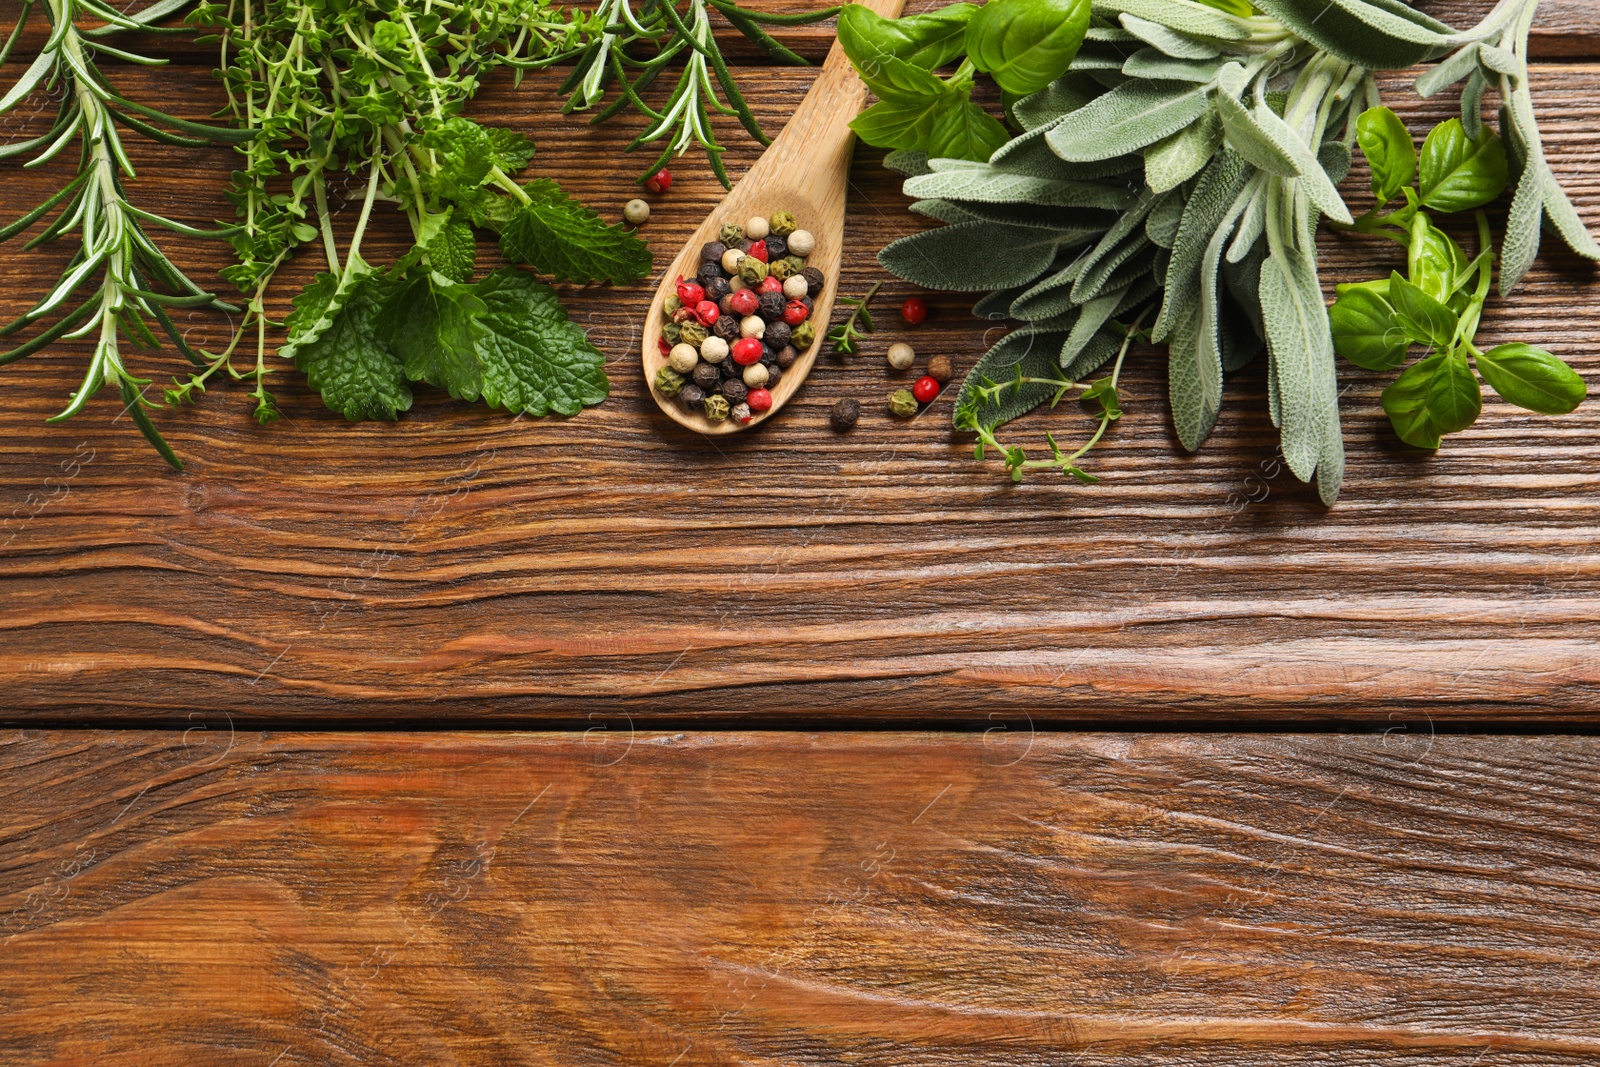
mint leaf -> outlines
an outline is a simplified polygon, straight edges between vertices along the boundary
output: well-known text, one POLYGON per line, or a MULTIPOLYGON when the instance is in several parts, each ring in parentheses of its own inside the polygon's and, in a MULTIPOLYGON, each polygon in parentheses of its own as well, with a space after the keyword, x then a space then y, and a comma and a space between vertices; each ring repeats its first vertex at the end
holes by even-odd
POLYGON ((574 415, 583 407, 598 404, 608 396, 609 382, 604 372, 604 356, 589 343, 583 330, 571 322, 555 291, 529 273, 502 267, 472 287, 486 309, 479 322, 483 332, 478 344, 482 381, 482 399, 493 407, 540 416, 552 411, 564 415, 574 415))
POLYGON ((327 406, 352 420, 380 418, 392 420, 411 405, 412 398, 401 364, 379 332, 378 320, 389 289, 385 276, 370 271, 357 259, 361 269, 353 270, 342 288, 335 276, 323 272, 294 300, 295 310, 287 320, 291 338, 280 350, 280 355, 293 359, 312 387, 320 392, 327 406))
POLYGON ((500 127, 485 127, 488 136, 494 165, 508 174, 514 174, 523 169, 531 162, 536 150, 534 143, 521 133, 500 127))
POLYGON ((594 211, 569 197, 553 180, 540 178, 523 187, 531 202, 518 208, 501 233, 501 248, 509 260, 529 265, 560 280, 582 283, 604 280, 621 285, 640 280, 650 272, 654 260, 647 245, 622 226, 607 226, 594 211))
POLYGON ((494 145, 488 131, 472 120, 457 116, 447 119, 430 127, 421 138, 422 147, 431 151, 439 169, 425 176, 425 182, 433 194, 448 200, 470 199, 488 174, 494 162, 494 145))
POLYGON ((470 281, 476 264, 476 238, 471 227, 464 222, 451 219, 426 244, 428 259, 434 270, 448 278, 458 282, 470 281))
POLYGON ((447 389, 456 399, 477 400, 483 388, 478 343, 483 331, 479 321, 487 310, 470 285, 462 285, 434 271, 418 270, 386 302, 376 329, 402 364, 407 378, 447 389))

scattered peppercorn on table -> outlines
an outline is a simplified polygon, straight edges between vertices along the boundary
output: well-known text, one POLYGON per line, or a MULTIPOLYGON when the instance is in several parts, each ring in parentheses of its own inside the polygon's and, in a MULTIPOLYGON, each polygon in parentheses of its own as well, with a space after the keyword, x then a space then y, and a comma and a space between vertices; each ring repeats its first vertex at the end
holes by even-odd
MULTIPOLYGON (((0 368, 0 689, 6 708, 0 739, 0 1063, 297 1064, 1181 1064, 1588 1065, 1600 1060, 1591 961, 1600 950, 1600 681, 1600 406, 1548 421, 1491 403, 1473 430, 1436 457, 1401 449, 1378 403, 1382 376, 1342 368, 1349 462, 1341 503, 1325 510, 1276 458, 1263 372, 1246 371, 1207 449, 1184 456, 1167 428, 1163 352, 1136 348, 1119 385, 1125 412, 1089 486, 1039 480, 1014 487, 974 461, 943 392, 998 335, 960 300, 886 279, 875 250, 922 225, 875 151, 857 153, 838 294, 884 283, 855 357, 822 356, 796 398, 743 433, 712 440, 663 415, 638 370, 639 334, 655 283, 562 294, 608 362, 612 397, 571 420, 510 418, 424 392, 397 423, 346 424, 299 381, 277 382, 282 424, 258 429, 238 387, 159 420, 188 473, 161 465, 108 398, 66 425, 45 425, 75 384, 83 349, 0 368), (916 417, 896 419, 887 398, 903 388, 916 417)), ((487 87, 474 113, 538 140, 537 165, 618 221, 631 199, 662 270, 719 202, 720 185, 687 157, 664 191, 638 187, 625 124, 532 126, 564 75, 547 70, 487 87)), ((1600 222, 1600 10, 1586 0, 1545 0, 1533 46, 1550 161, 1590 223, 1600 222)), ((1600 375, 1600 283, 1571 258, 1549 255, 1482 329, 1542 336, 1592 382, 1600 375)), ((226 149, 141 148, 150 209, 198 226, 233 214, 214 191, 232 162, 226 149)), ((117 74, 196 120, 221 104, 210 54, 171 52, 170 67, 117 74)), ((754 112, 775 134, 815 76, 745 51, 735 72, 754 112)), ((0 300, 16 316, 64 264, 11 257, 0 300)), ((709 393, 723 315, 721 299, 679 387, 709 393)), ((35 204, 45 176, 9 166, 0 220, 35 204)), ((1371 246, 1326 240, 1327 277, 1370 267, 1371 246)), ((191 277, 211 278, 225 251, 197 240, 173 247, 191 277)), ((782 30, 782 41, 815 62, 829 44, 827 25, 782 30)), ((1391 102, 1421 125, 1456 107, 1395 92, 1391 102)), ((184 310, 191 343, 216 346, 226 324, 184 310)), ((1432 14, 1466 23, 1486 2, 1431 0, 1432 14)), ((736 180, 758 151, 730 133, 725 161, 736 180)), ((404 247, 376 216, 363 248, 404 247)), ((1041 431, 1082 419, 1064 407, 1031 417, 1041 431)), ((44 109, 8 140, 46 132, 44 109)))

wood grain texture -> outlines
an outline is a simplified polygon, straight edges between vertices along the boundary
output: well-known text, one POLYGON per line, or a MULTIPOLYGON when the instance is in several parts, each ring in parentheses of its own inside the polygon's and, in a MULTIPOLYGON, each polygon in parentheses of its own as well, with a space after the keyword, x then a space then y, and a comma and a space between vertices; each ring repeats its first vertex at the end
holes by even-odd
POLYGON ((1600 742, 1577 738, 1125 736, 679 735, 231 735, 219 716, 185 734, 10 733, 1 743, 0 1059, 9 1065, 601 1065, 909 1065, 1245 1067, 1576 1067, 1600 1060, 1600 742))
MULTIPOLYGON (((9 719, 177 721, 197 707, 263 719, 583 721, 592 711, 719 721, 894 719, 974 724, 1021 708, 1050 721, 1321 722, 1424 718, 1592 723, 1600 719, 1599 405, 1561 419, 1527 416, 1491 399, 1479 424, 1434 458, 1398 446, 1377 403, 1382 378, 1341 367, 1350 464, 1344 500, 1327 512, 1277 462, 1259 366, 1234 376, 1216 435, 1198 456, 1182 455, 1167 425, 1163 359, 1141 350, 1125 376, 1128 415, 1092 462, 1106 483, 1091 489, 1042 480, 1015 488, 949 430, 947 401, 906 425, 877 407, 893 385, 880 354, 895 339, 968 367, 994 336, 957 297, 935 296, 933 321, 914 332, 887 322, 857 361, 824 360, 793 404, 759 432, 712 444, 671 424, 644 393, 635 362, 647 286, 573 291, 573 313, 610 358, 613 398, 571 421, 511 419, 425 391, 400 423, 346 425, 287 371, 275 380, 287 419, 258 430, 240 389, 214 389, 201 406, 160 419, 191 471, 165 471, 106 396, 69 425, 45 426, 75 383, 85 351, 68 345, 0 371, 0 686, 9 719), (854 434, 826 430, 827 407, 848 394, 868 408, 854 434)), ((618 213, 644 160, 616 154, 629 131, 549 121, 557 74, 488 92, 478 114, 534 134, 542 168, 585 198, 618 213)), ((1542 342, 1599 381, 1597 290, 1585 265, 1550 254, 1511 304, 1492 303, 1483 338, 1542 342)), ((1590 224, 1600 224, 1595 65, 1549 64, 1533 76, 1554 162, 1590 224)), ((871 254, 920 224, 874 152, 861 151, 853 168, 844 292, 859 292, 881 277, 871 254)), ((149 207, 193 222, 229 216, 219 192, 227 152, 144 151, 139 192, 149 207)), ((721 192, 703 168, 685 166, 648 228, 663 266, 721 192)), ((217 88, 200 72, 130 72, 122 80, 196 118, 217 106, 217 88)), ((807 71, 749 68, 743 78, 762 121, 779 128, 810 83, 807 71)), ((5 259, 0 314, 20 311, 62 266, 58 251, 5 259)), ((1325 278, 1367 276, 1391 262, 1374 244, 1328 239, 1325 278)), ((1085 433, 1089 420, 1065 411, 1018 424, 1019 441, 1085 433)), ((42 189, 43 176, 7 169, 0 204, 10 216, 42 189)), ((1391 82, 1394 103, 1418 124, 1448 115, 1451 101, 1417 102, 1391 82)), ((182 242, 176 254, 200 278, 225 262, 217 247, 182 242)), ((367 243, 376 261, 401 249, 399 220, 383 218, 367 243)), ((727 129, 735 176, 755 159, 753 145, 727 129)), ((196 312, 192 340, 217 344, 220 324, 196 312)), ((305 258, 284 279, 277 308, 313 268, 305 258)), ((911 289, 890 280, 879 307, 891 310, 911 289)), ((173 360, 141 364, 158 380, 179 369, 173 360)))

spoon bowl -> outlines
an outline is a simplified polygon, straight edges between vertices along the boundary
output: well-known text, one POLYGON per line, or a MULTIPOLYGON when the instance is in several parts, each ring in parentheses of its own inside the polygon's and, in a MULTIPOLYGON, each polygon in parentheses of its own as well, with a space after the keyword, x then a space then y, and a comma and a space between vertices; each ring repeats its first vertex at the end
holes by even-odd
MULTIPOLYGON (((834 44, 815 82, 778 137, 693 234, 667 270, 653 298, 643 333, 642 368, 650 394, 669 417, 694 432, 710 435, 735 433, 769 420, 794 396, 812 369, 824 340, 836 295, 842 258, 844 218, 853 135, 848 125, 866 103, 867 90, 838 43, 834 44), (701 246, 716 239, 724 222, 743 223, 754 215, 766 218, 780 210, 790 210, 800 227, 813 233, 817 243, 806 263, 822 272, 826 282, 815 298, 809 321, 815 329, 815 340, 783 373, 772 391, 772 407, 745 424, 729 419, 713 424, 699 411, 685 411, 674 399, 661 396, 653 387, 656 374, 667 362, 660 348, 664 301, 675 292, 678 278, 694 279, 699 267, 701 246)), ((887 17, 897 17, 904 0, 870 0, 864 5, 887 17)))

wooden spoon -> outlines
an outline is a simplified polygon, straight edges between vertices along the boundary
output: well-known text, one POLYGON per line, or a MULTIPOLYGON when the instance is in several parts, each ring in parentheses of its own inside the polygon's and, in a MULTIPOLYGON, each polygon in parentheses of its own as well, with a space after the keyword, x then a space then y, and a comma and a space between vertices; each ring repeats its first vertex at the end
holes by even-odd
MULTIPOLYGON (((666 273, 653 299, 643 332, 642 362, 647 388, 665 413, 682 425, 701 434, 730 434, 762 422, 778 412, 800 387, 811 370, 826 333, 840 272, 847 185, 854 135, 847 125, 864 106, 868 91, 836 41, 815 82, 778 137, 688 241, 666 273), (667 362, 659 347, 665 299, 674 293, 678 277, 693 279, 699 269, 701 247, 716 238, 723 222, 743 223, 753 216, 767 217, 784 208, 794 213, 800 227, 815 235, 816 245, 806 264, 822 271, 827 283, 816 297, 810 320, 817 339, 783 373, 772 393, 773 406, 746 425, 730 418, 719 423, 708 422, 699 411, 687 412, 674 399, 662 397, 653 387, 656 372, 667 362)), ((884 17, 897 17, 905 0, 859 0, 884 17)))

